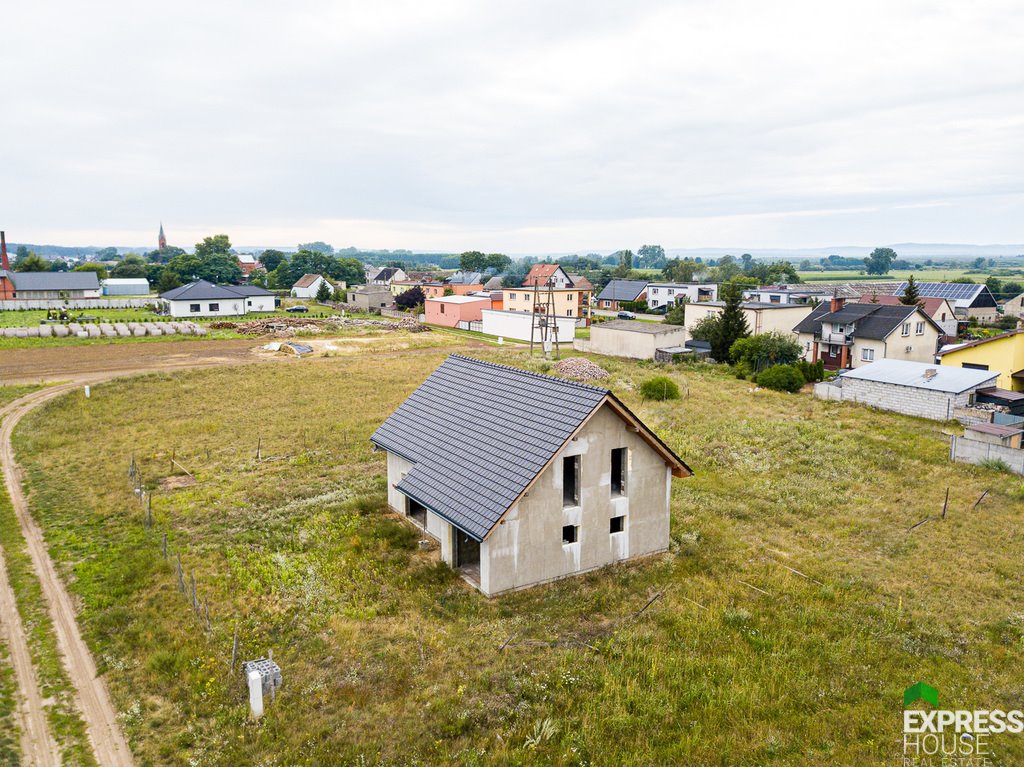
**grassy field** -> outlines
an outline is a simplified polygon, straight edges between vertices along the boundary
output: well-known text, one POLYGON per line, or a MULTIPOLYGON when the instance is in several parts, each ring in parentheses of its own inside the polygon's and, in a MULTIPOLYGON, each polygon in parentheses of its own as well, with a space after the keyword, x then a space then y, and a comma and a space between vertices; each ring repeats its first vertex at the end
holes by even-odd
POLYGON ((916 280, 922 282, 943 282, 965 277, 982 284, 987 278, 988 272, 969 269, 954 269, 943 267, 940 268, 921 268, 909 270, 894 270, 885 275, 869 275, 857 270, 833 271, 797 271, 798 275, 803 282, 832 281, 906 281, 912 274, 916 280))
MULTIPOLYGON (((1024 491, 1019 477, 948 462, 943 425, 795 395, 756 391, 712 366, 678 367, 670 372, 686 394, 678 403, 640 402, 635 390, 653 371, 647 364, 598 358, 611 373, 608 384, 695 469, 695 477, 673 481, 671 551, 666 555, 490 600, 472 590, 417 545, 417 533, 386 512, 384 459, 367 444, 370 433, 441 361, 448 350, 427 347, 327 359, 120 380, 50 403, 21 423, 15 441, 51 552, 83 607, 81 625, 106 675, 140 765, 404 765, 408 764, 721 765, 894 764, 900 752, 903 688, 921 679, 938 688, 944 704, 968 708, 1021 708, 1024 635, 1019 569, 1024 552, 1024 491), (249 723, 241 674, 228 672, 236 625, 242 660, 274 652, 286 684, 260 723, 249 723), (193 613, 160 546, 163 532, 209 607, 211 627, 193 613), (133 454, 154 497, 155 527, 147 531, 124 474, 133 454), (183 473, 169 463, 172 453, 198 483, 171 490, 161 481, 183 473), (948 518, 907 531, 913 523, 940 512, 947 486, 951 491, 948 518), (639 616, 633 615, 658 592, 664 595, 639 616)), ((512 349, 475 349, 475 355, 541 371, 548 366, 512 349)), ((1022 763, 1024 740, 1007 734, 993 739, 1001 766, 1022 763)))

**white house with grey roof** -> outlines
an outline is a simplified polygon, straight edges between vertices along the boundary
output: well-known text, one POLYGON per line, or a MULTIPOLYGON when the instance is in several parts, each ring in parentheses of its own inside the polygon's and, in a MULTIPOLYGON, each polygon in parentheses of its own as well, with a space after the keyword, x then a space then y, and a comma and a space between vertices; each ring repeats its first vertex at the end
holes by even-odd
POLYGON ((275 308, 275 298, 272 293, 260 287, 247 285, 217 285, 204 280, 197 280, 161 294, 160 298, 168 314, 172 317, 197 317, 240 316, 252 313, 273 312, 275 308))
POLYGON ((488 596, 582 573, 616 562, 664 551, 668 548, 671 478, 691 475, 689 467, 608 390, 453 354, 375 431, 370 441, 387 455, 389 505, 441 543, 441 558, 488 596))

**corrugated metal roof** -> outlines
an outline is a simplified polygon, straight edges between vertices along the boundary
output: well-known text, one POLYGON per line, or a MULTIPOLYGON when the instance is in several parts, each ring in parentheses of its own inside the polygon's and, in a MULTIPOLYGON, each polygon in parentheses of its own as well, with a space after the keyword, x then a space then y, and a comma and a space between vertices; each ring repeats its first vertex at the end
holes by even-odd
POLYGON ((991 423, 982 423, 980 424, 973 424, 966 427, 966 431, 971 431, 989 434, 1002 437, 1010 437, 1022 432, 1024 430, 1017 426, 1003 425, 991 423))
POLYGON ((885 359, 841 373, 842 379, 857 379, 951 393, 960 393, 993 381, 999 376, 997 372, 970 369, 891 359, 885 359), (931 378, 925 375, 927 371, 935 371, 931 378))
MULTIPOLYGON (((628 413, 607 389, 451 354, 370 437, 372 443, 413 463, 413 467, 396 486, 398 490, 481 541, 581 424, 606 398, 628 413)), ((689 473, 686 465, 650 431, 641 429, 667 458, 689 473)))
POLYGON ((98 290, 100 286, 96 273, 92 271, 72 272, 22 272, 10 271, 7 276, 13 281, 16 291, 50 291, 73 290, 98 290))

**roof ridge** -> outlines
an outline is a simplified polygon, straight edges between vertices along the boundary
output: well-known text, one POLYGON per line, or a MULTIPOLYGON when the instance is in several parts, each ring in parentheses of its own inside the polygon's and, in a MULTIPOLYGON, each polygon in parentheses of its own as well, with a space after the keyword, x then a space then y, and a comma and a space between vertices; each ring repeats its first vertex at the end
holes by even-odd
POLYGON ((464 355, 453 353, 447 359, 454 358, 478 364, 509 371, 560 383, 587 390, 606 394, 610 394, 611 390, 607 388, 594 386, 569 379, 535 372, 511 366, 471 357, 464 355))

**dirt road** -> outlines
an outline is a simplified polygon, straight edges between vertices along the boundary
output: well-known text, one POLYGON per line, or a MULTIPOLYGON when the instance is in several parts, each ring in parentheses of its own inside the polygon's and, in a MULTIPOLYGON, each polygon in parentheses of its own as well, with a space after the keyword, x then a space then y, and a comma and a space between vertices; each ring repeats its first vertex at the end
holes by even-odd
MULTIPOLYGON (((75 702, 83 718, 97 762, 104 767, 132 767, 133 760, 103 678, 98 678, 95 663, 78 629, 74 605, 48 554, 42 533, 29 511, 11 441, 16 426, 24 416, 47 401, 80 388, 87 383, 99 383, 116 377, 148 372, 238 364, 261 361, 253 352, 253 341, 141 344, 0 351, 0 383, 35 382, 49 380, 68 381, 20 398, 0 410, 0 468, 36 575, 49 609, 62 659, 75 691, 75 702)), ((19 689, 18 717, 22 732, 21 747, 24 764, 45 767, 60 765, 59 748, 48 727, 46 711, 3 558, 0 551, 0 624, 4 630, 19 689)))
POLYGON ((254 359, 253 348, 258 345, 257 340, 226 340, 166 341, 0 350, 0 384, 35 383, 42 381, 69 380, 102 374, 123 375, 128 373, 217 364, 236 364, 254 359))

